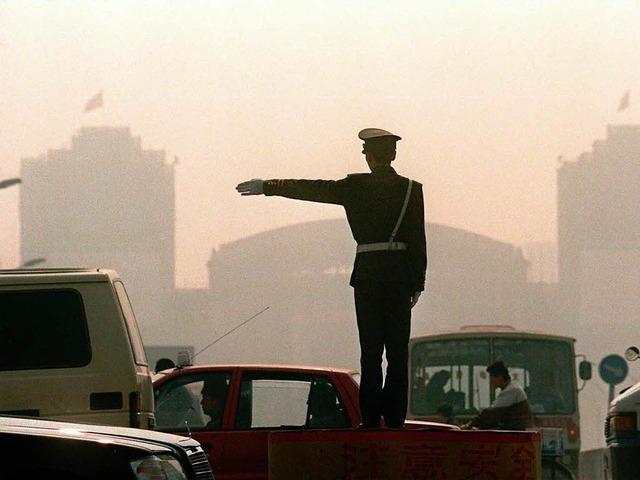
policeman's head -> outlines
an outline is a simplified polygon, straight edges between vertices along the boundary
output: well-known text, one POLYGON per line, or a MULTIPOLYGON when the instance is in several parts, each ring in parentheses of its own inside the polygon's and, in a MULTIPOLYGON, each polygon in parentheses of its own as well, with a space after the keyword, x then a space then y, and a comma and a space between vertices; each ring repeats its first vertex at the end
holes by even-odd
POLYGON ((402 138, 385 130, 374 128, 367 128, 359 131, 359 138, 364 141, 362 153, 366 155, 367 162, 370 164, 389 164, 395 159, 396 153, 396 142, 402 138))

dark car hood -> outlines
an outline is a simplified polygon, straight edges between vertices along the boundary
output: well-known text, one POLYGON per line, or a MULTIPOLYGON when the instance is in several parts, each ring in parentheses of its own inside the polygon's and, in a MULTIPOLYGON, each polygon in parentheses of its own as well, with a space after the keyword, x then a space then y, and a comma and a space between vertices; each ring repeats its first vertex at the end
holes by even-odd
POLYGON ((38 431, 42 434, 61 436, 73 434, 82 435, 92 438, 98 437, 138 442, 144 441, 148 444, 169 447, 178 444, 184 448, 197 446, 198 442, 190 438, 167 433, 125 427, 107 426, 47 420, 37 418, 2 415, 0 419, 0 431, 6 430, 19 431, 38 431))

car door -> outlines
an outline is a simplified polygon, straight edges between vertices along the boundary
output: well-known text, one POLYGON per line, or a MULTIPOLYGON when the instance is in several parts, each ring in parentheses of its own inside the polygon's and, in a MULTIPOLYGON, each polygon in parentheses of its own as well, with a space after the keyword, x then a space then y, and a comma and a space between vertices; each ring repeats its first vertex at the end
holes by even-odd
POLYGON ((311 428, 345 428, 350 426, 349 418, 332 382, 328 376, 302 371, 263 370, 247 370, 242 373, 239 388, 237 407, 232 414, 234 426, 226 435, 223 468, 227 479, 266 479, 268 475, 268 434, 275 430, 295 430, 311 428))
POLYGON ((216 480, 268 479, 268 434, 275 430, 296 430, 310 428, 351 428, 349 416, 334 384, 329 376, 320 373, 293 369, 248 368, 242 367, 235 368, 233 378, 230 371, 196 366, 197 370, 178 372, 156 387, 156 413, 158 429, 191 436, 200 442, 207 453, 216 480), (226 398, 221 429, 209 429, 205 426, 212 420, 205 414, 203 396, 209 384, 219 384, 222 379, 227 387, 226 398))
POLYGON ((232 370, 212 370, 210 371, 187 371, 172 376, 155 388, 155 406, 156 430, 190 436, 200 442, 207 455, 216 479, 222 479, 227 478, 222 470, 225 450, 225 422, 233 403, 230 399, 232 370), (211 394, 212 389, 216 390, 217 401, 216 408, 212 409, 211 403, 204 398, 211 394))

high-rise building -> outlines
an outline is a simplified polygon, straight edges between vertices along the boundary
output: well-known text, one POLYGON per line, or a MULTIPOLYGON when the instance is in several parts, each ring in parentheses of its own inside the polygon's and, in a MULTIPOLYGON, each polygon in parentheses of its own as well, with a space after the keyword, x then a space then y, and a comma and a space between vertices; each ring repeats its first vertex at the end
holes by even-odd
POLYGON ((531 283, 556 284, 558 280, 557 267, 557 244, 554 242, 528 242, 522 246, 523 255, 528 263, 527 280, 531 283))
POLYGON ((584 153, 574 162, 566 162, 558 170, 558 238, 559 282, 566 319, 593 324, 622 324, 637 320, 640 314, 640 208, 640 125, 616 125, 608 127, 606 139, 594 142, 592 151, 584 153))
POLYGON ((20 218, 21 222, 20 242, 22 263, 35 258, 45 258, 44 267, 99 267, 116 269, 126 282, 136 313, 143 329, 152 329, 162 320, 163 299, 172 298, 174 290, 175 246, 174 166, 166 163, 164 150, 142 150, 140 138, 132 136, 128 127, 89 127, 81 129, 73 138, 70 149, 51 150, 45 155, 21 160, 20 218))

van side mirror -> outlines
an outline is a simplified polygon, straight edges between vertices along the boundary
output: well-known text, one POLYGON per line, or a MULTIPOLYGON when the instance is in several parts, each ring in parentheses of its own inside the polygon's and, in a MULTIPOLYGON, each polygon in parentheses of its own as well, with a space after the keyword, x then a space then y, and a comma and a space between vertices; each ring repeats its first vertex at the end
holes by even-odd
POLYGON ((637 347, 633 346, 626 349, 624 355, 627 361, 634 361, 640 358, 640 351, 637 347))
POLYGON ((592 366, 591 362, 584 360, 579 363, 579 375, 580 379, 586 381, 586 380, 590 380, 592 377, 592 366))

